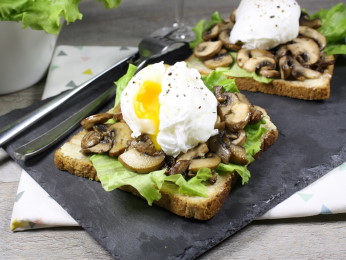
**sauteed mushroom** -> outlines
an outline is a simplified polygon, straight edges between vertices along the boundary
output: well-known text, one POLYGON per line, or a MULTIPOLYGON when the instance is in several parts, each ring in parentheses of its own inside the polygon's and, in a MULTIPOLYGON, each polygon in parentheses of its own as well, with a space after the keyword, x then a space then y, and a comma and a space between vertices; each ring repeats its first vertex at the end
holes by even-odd
POLYGON ((299 20, 299 24, 303 26, 307 26, 315 29, 319 28, 322 24, 320 19, 316 18, 312 20, 309 17, 307 13, 302 12, 299 20))
POLYGON ((302 64, 305 65, 311 65, 315 63, 319 60, 320 56, 320 51, 319 47, 315 41, 311 39, 307 38, 297 38, 295 39, 294 39, 292 44, 288 44, 287 46, 288 50, 292 53, 293 57, 302 64))
POLYGON ((132 131, 131 130, 127 124, 123 122, 119 122, 109 126, 108 131, 114 133, 114 138, 112 147, 108 154, 111 156, 118 156, 125 151, 126 147, 128 141, 132 139, 131 135, 132 131))
POLYGON ((241 46, 240 46, 236 44, 231 43, 229 40, 230 33, 230 29, 226 30, 222 30, 219 35, 219 39, 222 43, 224 48, 229 49, 227 50, 232 50, 237 51, 241 49, 241 46))
POLYGON ((227 53, 220 53, 208 60, 204 61, 204 63, 207 67, 211 69, 215 69, 219 67, 226 67, 232 64, 233 60, 232 56, 227 53))
POLYGON ((215 154, 213 154, 211 155, 213 156, 204 158, 196 159, 191 160, 191 162, 188 169, 193 172, 198 172, 199 169, 204 168, 214 169, 215 168, 221 163, 221 158, 215 154))
POLYGON ((219 35, 220 31, 220 26, 221 25, 217 24, 211 27, 211 28, 207 30, 202 33, 202 39, 205 41, 207 41, 211 40, 215 38, 219 35))
POLYGON ((92 127, 96 124, 102 124, 104 123, 113 117, 113 114, 109 113, 99 113, 101 114, 92 115, 86 118, 81 121, 81 124, 84 129, 88 130, 92 129, 92 127))
POLYGON ((327 42, 325 36, 316 30, 306 26, 300 26, 299 29, 299 34, 305 37, 311 38, 311 39, 315 40, 318 44, 321 50, 325 48, 327 42))
POLYGON ((138 173, 147 173, 160 169, 164 161, 165 157, 163 154, 157 155, 158 156, 153 156, 143 153, 140 152, 135 149, 131 149, 121 154, 118 158, 122 165, 131 170, 138 173))
POLYGON ((222 42, 220 41, 205 41, 207 42, 202 42, 195 47, 194 50, 194 54, 197 58, 204 59, 208 59, 212 57, 218 53, 221 50, 222 46, 222 42))
POLYGON ((292 76, 297 79, 299 80, 312 79, 317 78, 321 76, 321 73, 317 71, 307 68, 303 67, 297 60, 293 59, 292 60, 292 76))
POLYGON ((191 160, 194 158, 199 157, 203 157, 209 150, 209 149, 206 143, 202 143, 196 147, 189 150, 184 154, 181 155, 177 157, 177 161, 184 160, 191 160))

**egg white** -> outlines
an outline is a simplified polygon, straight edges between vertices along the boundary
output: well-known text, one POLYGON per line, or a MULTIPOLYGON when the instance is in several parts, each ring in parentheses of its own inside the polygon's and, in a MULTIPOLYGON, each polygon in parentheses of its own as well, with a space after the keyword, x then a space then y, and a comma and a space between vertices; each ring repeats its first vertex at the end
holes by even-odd
POLYGON ((161 92, 159 96, 160 111, 159 112, 159 130, 156 140, 166 154, 176 157, 182 152, 186 152, 200 143, 205 142, 213 135, 217 134, 217 130, 214 127, 217 116, 217 101, 214 95, 204 84, 198 71, 187 67, 185 62, 179 62, 168 68, 161 62, 148 66, 136 74, 122 93, 121 100, 121 108, 124 119, 133 132, 132 136, 137 137, 142 134, 155 134, 155 127, 153 123, 150 119, 142 119, 138 118, 134 109, 134 100, 140 88, 145 81, 149 80, 161 84, 161 92))

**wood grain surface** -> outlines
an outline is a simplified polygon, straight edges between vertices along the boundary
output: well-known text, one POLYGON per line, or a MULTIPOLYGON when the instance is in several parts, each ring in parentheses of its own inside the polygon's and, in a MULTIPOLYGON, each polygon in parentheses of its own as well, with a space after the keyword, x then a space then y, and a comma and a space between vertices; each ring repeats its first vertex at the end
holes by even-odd
MULTIPOLYGON (((346 213, 336 215, 322 215, 314 217, 296 219, 256 221, 199 258, 202 259, 346 259, 346 213)), ((0 259, 114 259, 102 248, 81 228, 58 228, 12 233, 9 228, 12 208, 16 193, 21 170, 7 155, 0 147, 0 259)), ((99 2, 86 0, 82 3, 80 9, 84 16, 82 20, 65 26, 59 36, 57 44, 77 45, 112 46, 110 45, 136 46, 143 37, 154 30, 163 26, 169 26, 173 21, 173 1, 165 0, 125 0, 117 10, 105 10, 99 2)), ((216 1, 201 0, 197 1, 187 0, 186 5, 186 20, 187 24, 193 24, 202 18, 208 18, 211 12, 218 10, 226 17, 237 5, 239 1, 220 0, 216 1)), ((0 116, 16 108, 24 107, 40 100, 46 79, 42 79, 39 83, 25 90, 12 94, 0 96, 0 116)), ((339 2, 334 0, 328 1, 301 0, 300 5, 311 12, 315 12, 320 8, 327 8, 339 2)))

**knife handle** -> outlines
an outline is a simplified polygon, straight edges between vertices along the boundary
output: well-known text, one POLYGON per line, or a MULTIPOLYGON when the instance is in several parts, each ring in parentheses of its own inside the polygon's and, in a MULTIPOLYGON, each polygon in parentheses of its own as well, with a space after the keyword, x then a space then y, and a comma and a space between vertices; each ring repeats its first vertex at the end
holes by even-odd
POLYGON ((76 88, 72 90, 66 92, 58 96, 35 110, 12 123, 5 127, 0 130, 0 148, 4 145, 9 141, 35 123, 54 110, 70 98, 94 81, 111 70, 136 56, 136 54, 125 58, 93 77, 76 88))

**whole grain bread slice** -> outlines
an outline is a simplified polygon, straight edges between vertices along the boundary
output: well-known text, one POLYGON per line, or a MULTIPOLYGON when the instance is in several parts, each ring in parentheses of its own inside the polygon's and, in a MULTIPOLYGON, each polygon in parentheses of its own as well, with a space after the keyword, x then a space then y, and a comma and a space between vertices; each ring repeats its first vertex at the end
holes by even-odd
MULTIPOLYGON (((289 80, 275 79, 270 83, 262 83, 255 80, 251 78, 235 78, 236 86, 237 84, 238 89, 243 90, 255 92, 260 92, 268 94, 272 94, 294 98, 306 100, 324 100, 330 98, 330 81, 333 73, 334 65, 329 65, 328 67, 320 77, 316 79, 307 79, 303 81, 293 80, 289 80)), ((197 69, 202 75, 207 75, 213 71, 204 65, 203 62, 193 55, 191 55, 186 61, 188 67, 197 69)))
MULTIPOLYGON (((211 219, 221 208, 229 194, 232 187, 236 181, 238 175, 234 173, 229 173, 227 174, 219 175, 215 184, 207 186, 208 197, 188 196, 170 192, 172 191, 167 186, 163 186, 161 193, 162 197, 159 201, 155 201, 154 204, 164 208, 180 216, 188 218, 193 218, 203 220, 211 219)), ((54 162, 59 169, 75 175, 97 181, 99 180, 95 169, 92 165, 87 156, 80 152, 81 146, 81 141, 87 130, 82 130, 82 131, 73 136, 55 152, 54 162)), ((266 128, 267 132, 262 138, 262 142, 261 151, 255 156, 257 156, 265 150, 275 142, 278 136, 278 132, 277 128, 272 122, 264 109, 257 107, 256 108, 261 110, 264 115, 264 119, 266 123, 262 127, 266 128)), ((132 193, 137 196, 141 197, 139 193, 131 186, 123 186, 121 189, 132 193)))

